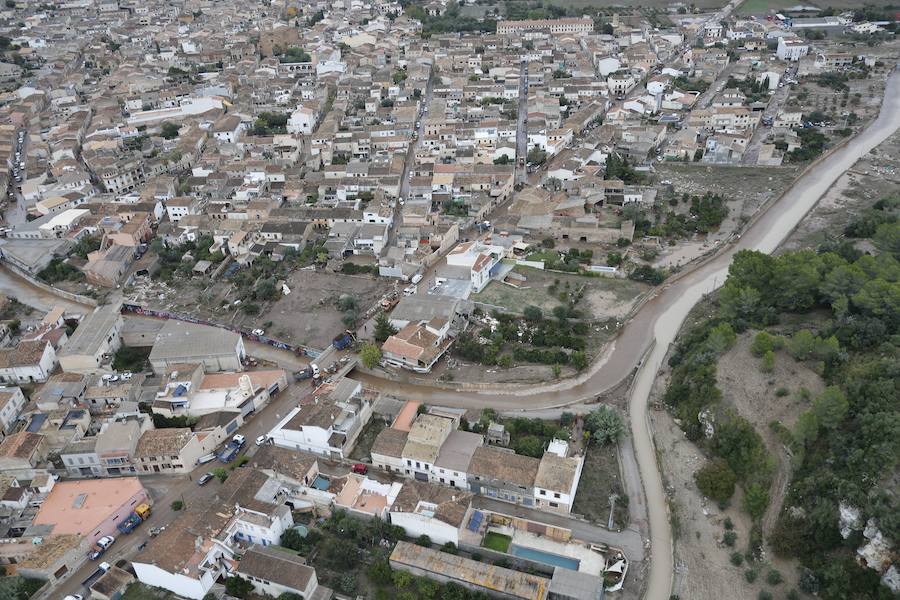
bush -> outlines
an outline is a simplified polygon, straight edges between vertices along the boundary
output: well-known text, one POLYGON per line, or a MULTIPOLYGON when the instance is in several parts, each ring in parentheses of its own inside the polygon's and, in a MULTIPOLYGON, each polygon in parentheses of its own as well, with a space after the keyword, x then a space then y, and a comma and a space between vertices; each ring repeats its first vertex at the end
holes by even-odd
POLYGON ((724 528, 728 531, 733 530, 734 526, 733 522, 730 517, 726 517, 726 518, 723 523, 724 528))
POLYGON ((589 432, 592 440, 600 445, 603 445, 617 441, 624 431, 624 425, 621 417, 615 410, 608 406, 603 406, 593 411, 585 418, 584 425, 585 430, 589 432))
POLYGON ((733 547, 736 541, 737 537, 737 533, 733 531, 726 531, 723 536, 723 541, 728 547, 733 547))
POLYGON ((251 582, 236 575, 227 578, 225 584, 226 593, 231 596, 243 599, 248 597, 253 591, 253 586, 251 582))
POLYGON ((171 502, 170 506, 172 510, 177 512, 182 510, 184 506, 184 503, 180 500, 176 500, 172 502, 171 502))
POLYGON ((743 556, 740 552, 734 551, 730 556, 730 562, 735 566, 741 566, 743 563, 743 556))
POLYGON ((419 536, 416 540, 415 544, 428 548, 430 548, 432 544, 431 538, 428 535, 424 534, 419 536))
POLYGON ((770 569, 767 574, 766 578, 766 582, 770 585, 777 585, 783 582, 783 576, 779 571, 774 569, 770 569))
POLYGON ((752 584, 757 580, 758 576, 758 572, 754 569, 749 569, 745 571, 744 575, 747 582, 752 584))
POLYGON ((758 594, 758 600, 773 600, 773 596, 772 593, 766 590, 761 590, 758 594))
POLYGON ((228 476, 226 469, 222 467, 212 469, 213 474, 219 481, 224 483, 228 476))
POLYGON ((735 474, 724 459, 718 458, 706 463, 695 475, 695 480, 700 491, 706 496, 720 503, 727 502, 733 495, 737 479, 735 474))

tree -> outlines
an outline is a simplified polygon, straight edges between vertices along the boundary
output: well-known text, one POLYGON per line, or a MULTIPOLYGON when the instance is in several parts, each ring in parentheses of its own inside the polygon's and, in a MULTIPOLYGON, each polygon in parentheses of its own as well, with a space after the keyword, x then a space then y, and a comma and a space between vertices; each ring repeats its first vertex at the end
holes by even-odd
POLYGON ((432 544, 431 538, 425 534, 421 534, 416 540, 415 544, 428 548, 430 548, 432 544))
POLYGON ((172 502, 171 503, 170 507, 173 511, 177 512, 183 509, 184 505, 184 503, 180 500, 176 500, 172 502))
POLYGON ((547 157, 547 153, 538 146, 533 146, 528 152, 526 157, 526 161, 534 165, 540 165, 545 162, 547 157))
POLYGON ((828 386, 814 402, 812 410, 820 427, 831 430, 837 428, 846 416, 848 411, 849 405, 846 397, 842 391, 836 386, 828 386))
POLYGON ((720 503, 728 501, 734 493, 737 477, 724 459, 716 458, 706 463, 700 470, 695 473, 695 480, 700 491, 706 496, 720 503))
POLYGON ((169 122, 164 122, 161 126, 161 136, 165 139, 173 139, 178 137, 180 128, 177 124, 169 122))
POLYGON ((362 362, 366 368, 371 369, 378 365, 381 361, 382 357, 382 351, 377 345, 371 344, 365 344, 361 349, 359 355, 362 362))
POLYGON ((570 362, 575 369, 580 372, 584 370, 588 365, 588 360, 584 351, 574 351, 570 356, 570 362))
POLYGON ((751 484, 745 491, 742 504, 745 511, 755 520, 760 519, 764 514, 769 501, 769 495, 768 490, 759 484, 751 484))
POLYGON ((383 343, 391 336, 398 332, 397 328, 392 325, 386 313, 382 312, 376 317, 374 333, 374 338, 376 342, 383 343))
POLYGON ((225 468, 219 467, 212 470, 213 475, 221 482, 224 483, 227 478, 228 478, 228 474, 225 468))
POLYGON ((374 583, 378 585, 388 585, 392 580, 392 570, 388 561, 384 559, 380 559, 373 562, 368 569, 368 578, 374 583))
POLYGON ((543 318, 543 314, 542 309, 538 307, 533 305, 529 305, 524 308, 523 313, 524 318, 528 321, 534 323, 540 322, 543 318))
POLYGON ((775 353, 771 350, 767 350, 763 356, 762 361, 760 366, 760 370, 764 373, 770 373, 774 370, 775 364, 775 353))
POLYGON ((753 356, 761 357, 774 350, 774 337, 765 331, 760 331, 754 338, 754 340, 751 346, 751 352, 755 355, 753 356))
POLYGON ((585 418, 584 425, 585 430, 591 434, 591 439, 600 445, 603 445, 617 441, 624 431, 624 425, 621 417, 615 410, 608 406, 603 406, 593 411, 585 418))
POLYGON ((243 599, 248 597, 253 591, 253 586, 251 582, 237 575, 226 578, 225 588, 228 595, 243 599))

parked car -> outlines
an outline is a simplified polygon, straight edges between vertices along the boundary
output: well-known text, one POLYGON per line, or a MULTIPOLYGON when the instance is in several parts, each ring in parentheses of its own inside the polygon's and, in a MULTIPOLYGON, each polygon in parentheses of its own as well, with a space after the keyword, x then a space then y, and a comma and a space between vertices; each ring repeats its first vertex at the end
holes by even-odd
POLYGON ((266 333, 265 332, 263 329, 256 328, 258 329, 253 329, 251 333, 254 335, 258 336, 262 336, 266 333))
POLYGON ((367 464, 360 463, 356 463, 351 467, 352 472, 358 474, 363 475, 367 474, 368 470, 367 464))
POLYGON ((114 536, 103 536, 97 541, 97 545, 105 550, 109 548, 110 546, 114 544, 115 540, 114 536))
POLYGON ((262 435, 258 437, 257 437, 255 442, 257 446, 261 446, 267 443, 268 438, 266 435, 262 435))
POLYGON ((240 434, 237 434, 233 436, 232 441, 238 445, 238 446, 242 446, 245 444, 246 440, 245 436, 244 436, 240 434))
POLYGON ((199 478, 197 482, 199 486, 203 486, 204 485, 210 481, 215 477, 213 473, 211 472, 207 472, 199 478))
POLYGON ((74 594, 72 595, 68 595, 63 599, 66 600, 83 600, 83 596, 79 594, 74 594))

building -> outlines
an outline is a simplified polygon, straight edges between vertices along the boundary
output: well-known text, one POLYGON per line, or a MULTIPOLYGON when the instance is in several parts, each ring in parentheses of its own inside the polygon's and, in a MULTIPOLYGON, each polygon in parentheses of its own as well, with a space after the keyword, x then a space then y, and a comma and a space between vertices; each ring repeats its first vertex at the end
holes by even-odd
POLYGON ((140 473, 189 473, 198 463, 199 458, 213 450, 214 446, 205 442, 189 428, 169 428, 165 429, 151 429, 143 432, 134 452, 133 459, 134 465, 140 473))
POLYGON ((374 467, 390 472, 404 473, 405 469, 402 453, 408 439, 409 432, 390 427, 382 430, 376 437, 370 450, 371 459, 374 467))
POLYGON ((48 451, 48 446, 43 435, 25 431, 21 431, 4 438, 0 445, 0 472, 26 478, 30 477, 36 467, 45 461, 48 451))
POLYGON ((809 51, 809 43, 799 38, 785 37, 779 37, 776 52, 777 57, 782 60, 790 61, 794 62, 798 61, 805 56, 809 51))
POLYGON ((583 457, 568 457, 568 444, 564 441, 553 439, 549 445, 540 462, 534 483, 534 491, 535 507, 540 509, 567 514, 571 511, 584 462, 583 457))
POLYGON ((490 245, 475 241, 461 243, 451 250, 447 257, 447 265, 463 267, 470 269, 471 291, 475 293, 481 292, 490 280, 491 271, 499 262, 505 254, 505 249, 500 246, 490 245))
POLYGON ((448 436, 440 448, 439 453, 431 469, 431 482, 463 489, 468 489, 467 472, 473 456, 476 449, 482 446, 484 442, 483 436, 470 432, 454 430, 448 436))
POLYGON ((47 381, 58 362, 57 355, 53 345, 48 341, 40 339, 20 341, 14 348, 0 348, 0 384, 11 383, 23 384, 47 381))
POLYGON ((418 576, 426 577, 444 583, 455 583, 469 589, 485 593, 493 597, 514 600, 543 600, 548 597, 549 579, 485 563, 400 541, 395 547, 389 559, 392 568, 406 571, 418 576))
POLYGON ((313 403, 302 404, 293 409, 268 433, 273 444, 285 448, 304 451, 331 458, 347 458, 355 445, 359 435, 372 416, 372 408, 370 400, 362 394, 361 383, 345 377, 335 383, 325 384, 316 389, 313 403))
POLYGON ((25 404, 25 397, 20 387, 2 387, 0 390, 0 433, 5 433, 9 431, 17 419, 21 411, 25 404))
POLYGON ((98 306, 79 323, 78 327, 59 354, 60 365, 64 371, 86 374, 95 372, 117 351, 121 344, 121 332, 123 325, 120 304, 98 306))
POLYGON ((292 593, 310 599, 319 587, 315 569, 306 565, 305 558, 291 553, 271 549, 267 547, 254 545, 249 548, 238 564, 236 573, 253 584, 256 594, 277 597, 285 593, 292 593))
POLYGON ((428 535, 432 542, 439 544, 451 543, 459 545, 459 529, 463 527, 466 515, 471 503, 472 494, 462 491, 413 480, 403 482, 399 493, 390 508, 390 523, 402 527, 409 538, 416 538, 422 535, 428 535))
POLYGON ((553 35, 572 34, 587 34, 593 32, 594 28, 593 20, 588 17, 581 18, 544 19, 528 20, 506 20, 497 22, 497 35, 521 35, 527 32, 536 31, 548 31, 553 35))
POLYGON ((149 502, 149 494, 137 478, 130 477, 113 480, 102 479, 58 482, 46 497, 33 521, 34 525, 45 525, 50 535, 76 535, 86 540, 88 546, 92 545, 101 537, 108 535, 118 535, 116 526, 128 517, 137 505, 149 502))
POLYGON ((155 373, 163 374, 169 366, 182 363, 202 363, 207 371, 241 371, 246 353, 242 337, 237 333, 220 328, 172 320, 168 320, 158 334, 150 354, 149 360, 155 373))
POLYGON ((425 482, 429 481, 434 463, 437 459, 442 446, 454 428, 454 422, 450 419, 428 414, 421 414, 414 422, 408 435, 407 442, 402 452, 404 475, 425 482))
POLYGON ((504 501, 527 506, 534 506, 534 485, 540 464, 539 459, 516 454, 511 451, 491 446, 483 446, 476 449, 469 466, 468 479, 469 488, 474 493, 504 501))
POLYGON ((220 577, 233 575, 238 567, 235 554, 239 543, 260 543, 271 540, 280 541, 281 532, 293 525, 290 511, 282 502, 275 503, 275 495, 281 491, 278 485, 269 485, 269 477, 251 467, 233 470, 210 502, 189 504, 161 534, 149 540, 146 548, 134 557, 132 564, 139 581, 145 584, 166 589, 182 597, 194 600, 201 600, 220 577), (243 539, 237 534, 255 530, 257 537, 253 540, 243 539))

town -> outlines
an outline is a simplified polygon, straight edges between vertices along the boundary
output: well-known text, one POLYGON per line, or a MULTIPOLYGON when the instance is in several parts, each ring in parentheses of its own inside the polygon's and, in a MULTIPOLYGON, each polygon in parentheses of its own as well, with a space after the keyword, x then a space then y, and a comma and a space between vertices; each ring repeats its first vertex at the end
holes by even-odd
MULTIPOLYGON (((663 291, 754 238, 748 234, 819 165, 847 151, 884 115, 898 54, 895 12, 870 6, 841 9, 753 1, 610 5, 542 1, 297 0, 8 0, 0 8, 0 258, 0 569, 0 597, 74 600, 486 598, 549 600, 651 597, 687 577, 685 566, 660 584, 659 519, 675 531, 673 482, 652 491, 660 476, 651 438, 629 404, 640 387, 646 361, 661 365, 668 344, 636 316, 660 302, 663 291)), ((900 591, 898 568, 887 559, 868 561, 885 586, 900 591)), ((776 317, 738 322, 734 330, 778 322, 776 317)), ((709 552, 735 544, 726 531, 709 552)), ((726 283, 718 271, 702 295, 726 283)), ((889 156, 877 176, 894 176, 889 156)))

